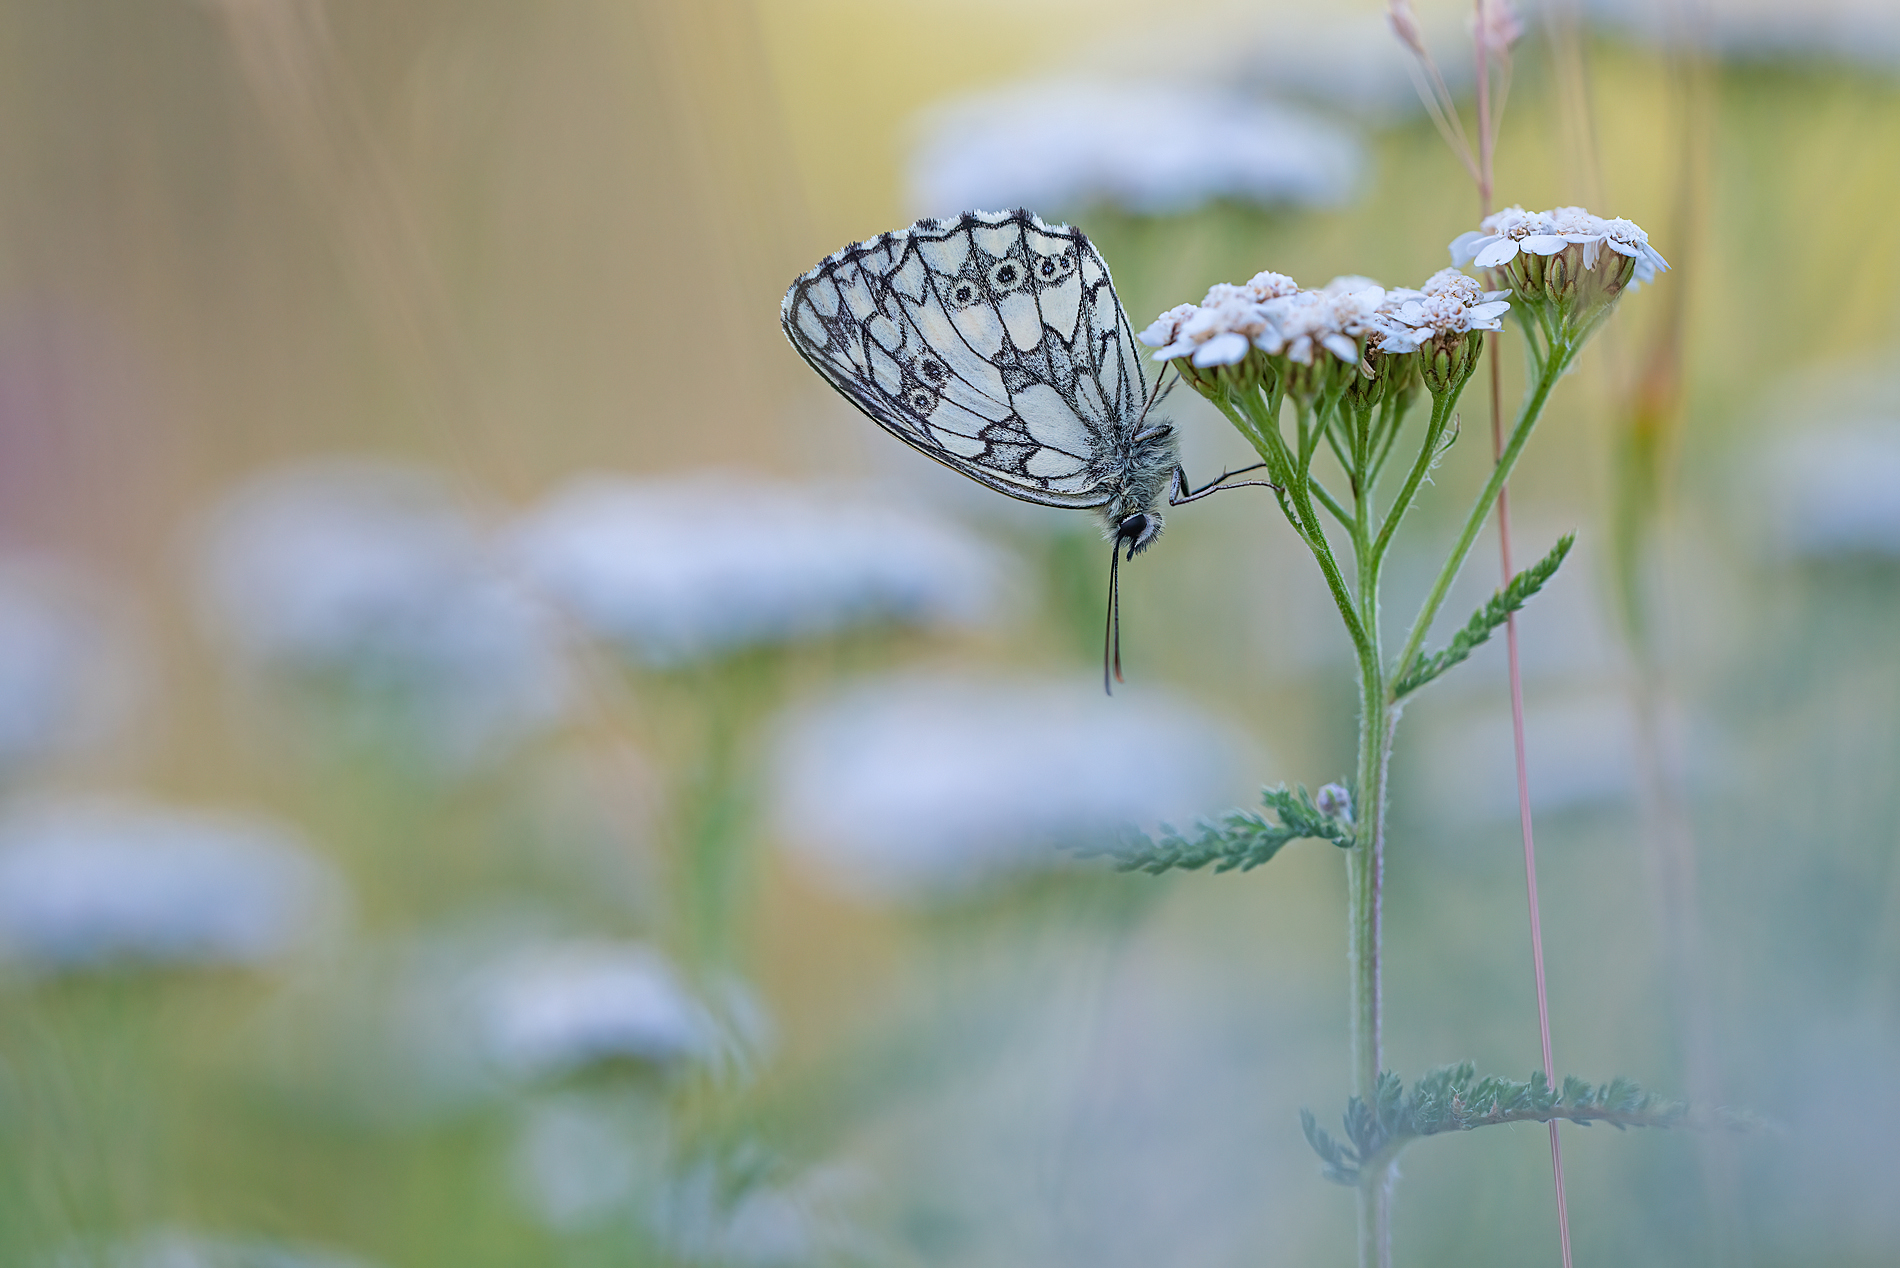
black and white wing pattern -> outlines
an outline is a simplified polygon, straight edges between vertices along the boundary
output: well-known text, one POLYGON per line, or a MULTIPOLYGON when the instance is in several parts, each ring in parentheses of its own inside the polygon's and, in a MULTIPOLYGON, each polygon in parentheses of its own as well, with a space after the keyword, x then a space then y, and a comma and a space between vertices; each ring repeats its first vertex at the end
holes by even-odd
POLYGON ((1102 258, 1081 232, 1020 210, 998 213, 971 212, 952 220, 926 220, 839 251, 794 282, 782 302, 781 320, 789 339, 806 361, 881 426, 931 457, 1005 494, 1051 506, 1119 508, 1129 497, 1143 504, 1153 496, 1124 486, 1154 483, 1153 472, 1129 470, 1137 452, 1154 446, 1134 444, 1146 405, 1146 382, 1136 344, 1102 258))

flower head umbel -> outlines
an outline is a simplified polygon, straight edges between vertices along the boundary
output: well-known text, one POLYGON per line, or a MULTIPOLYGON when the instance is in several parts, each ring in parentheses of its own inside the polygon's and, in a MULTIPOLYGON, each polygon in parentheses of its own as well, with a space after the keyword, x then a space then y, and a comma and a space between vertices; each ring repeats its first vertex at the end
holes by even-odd
POLYGON ((1520 320, 1538 319, 1547 334, 1578 346, 1607 316, 1624 291, 1650 281, 1670 267, 1639 226, 1625 219, 1606 219, 1574 205, 1533 213, 1514 205, 1483 219, 1480 229, 1461 235, 1449 245, 1454 265, 1476 265, 1494 285, 1511 290, 1522 302, 1520 320))
POLYGON ((1504 291, 1485 291, 1476 281, 1454 269, 1445 269, 1434 275, 1417 291, 1392 292, 1375 320, 1380 350, 1389 356, 1423 351, 1420 368, 1428 387, 1437 394, 1462 381, 1476 361, 1475 343, 1483 331, 1501 329, 1501 317, 1511 308, 1504 291))
POLYGON ((1367 278, 1341 278, 1324 290, 1302 289, 1287 275, 1262 271, 1243 285, 1215 284, 1199 305, 1180 305, 1163 313, 1138 338, 1157 350, 1155 360, 1174 363, 1183 377, 1205 392, 1220 380, 1219 369, 1232 366, 1225 379, 1236 384, 1256 383, 1266 371, 1293 380, 1288 386, 1313 392, 1359 367, 1367 340, 1377 332, 1376 317, 1387 293, 1367 278))

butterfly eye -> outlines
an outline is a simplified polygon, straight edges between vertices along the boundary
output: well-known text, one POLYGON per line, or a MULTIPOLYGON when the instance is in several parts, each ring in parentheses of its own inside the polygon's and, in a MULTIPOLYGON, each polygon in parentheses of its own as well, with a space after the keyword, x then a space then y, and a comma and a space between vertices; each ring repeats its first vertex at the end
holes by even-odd
POLYGON ((1006 259, 992 266, 989 273, 989 280, 992 288, 998 291, 1006 291, 1015 288, 1023 279, 1024 271, 1021 265, 1015 261, 1006 259))

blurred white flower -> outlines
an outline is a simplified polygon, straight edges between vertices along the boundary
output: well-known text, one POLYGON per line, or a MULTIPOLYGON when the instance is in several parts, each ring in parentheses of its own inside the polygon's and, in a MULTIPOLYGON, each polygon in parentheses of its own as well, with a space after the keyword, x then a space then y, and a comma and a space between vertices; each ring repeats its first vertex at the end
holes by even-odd
POLYGON ((1900 10, 1888 0, 1806 0, 1795 6, 1779 0, 1729 0, 1697 6, 1691 19, 1645 0, 1590 0, 1585 9, 1594 22, 1667 45, 1698 47, 1749 60, 1829 56, 1886 67, 1900 66, 1900 10))
POLYGON ((568 682, 552 624, 531 598, 500 571, 475 523, 442 480, 425 471, 364 460, 311 462, 258 476, 225 501, 208 520, 198 544, 199 581, 205 616, 213 631, 254 668, 327 679, 359 689, 380 704, 401 707, 450 756, 464 758, 553 722, 565 710, 568 682))
POLYGON ((668 965, 651 949, 635 943, 570 941, 528 947, 501 958, 483 973, 478 987, 481 1034, 491 1059, 509 1073, 523 1077, 557 1077, 598 1062, 631 1061, 661 1066, 689 1059, 716 1057, 723 1039, 712 1015, 684 989, 668 965))
POLYGON ((651 1225, 676 1258, 687 1263, 733 1265, 739 1268, 791 1268, 795 1265, 838 1261, 857 1239, 846 1223, 828 1208, 835 1206, 840 1190, 850 1186, 842 1171, 818 1169, 787 1183, 754 1182, 731 1194, 731 1180, 711 1161, 687 1169, 667 1186, 653 1210, 651 1225))
POLYGON ((78 800, 29 804, 0 821, 0 951, 43 968, 57 969, 127 961, 181 964, 258 964, 282 956, 309 938, 337 908, 342 886, 330 868, 281 826, 250 817, 175 809, 129 801, 78 800))
POLYGON ((262 1239, 211 1236, 170 1228, 158 1228, 134 1237, 95 1248, 71 1248, 52 1257, 51 1268, 367 1268, 362 1260, 329 1252, 262 1239))
POLYGON ((1785 433, 1763 453, 1759 482, 1785 550, 1797 557, 1816 559, 1854 555, 1900 557, 1900 416, 1885 416, 1831 424, 1785 433))
POLYGON ((1348 132, 1295 109, 1229 91, 1186 84, 1059 80, 1016 85, 943 103, 922 115, 909 169, 910 200, 922 214, 952 214, 974 207, 1076 208, 1104 201, 1140 213, 1177 213, 1222 197, 1263 204, 1333 205, 1347 199, 1362 163, 1359 145, 1348 132))
POLYGON ((842 890, 875 897, 906 897, 958 891, 1000 874, 1059 864, 1055 846, 1101 839, 1129 824, 1150 828, 1163 819, 1184 826, 1200 814, 1224 810, 1241 790, 1236 774, 1244 744, 1230 728, 1182 703, 1130 694, 1107 700, 1082 681, 916 676, 862 684, 836 698, 796 711, 782 722, 777 740, 772 793, 778 828, 789 844, 842 890))
POLYGON ((523 571, 586 629, 646 664, 664 666, 762 644, 826 636, 860 624, 890 621, 921 625, 977 623, 989 615, 1004 575, 1003 561, 994 550, 951 522, 884 504, 732 474, 704 474, 641 480, 604 476, 582 477, 556 493, 517 527, 514 549, 523 571))
MULTIPOLYGON (((1528 779, 1533 808, 1542 813, 1588 810, 1625 803, 1638 791, 1637 742, 1628 700, 1619 692, 1594 690, 1565 699, 1531 703, 1526 712, 1528 779)), ((1420 777, 1437 814, 1448 822, 1515 822, 1519 809, 1514 773, 1513 725, 1508 713, 1493 709, 1442 719, 1432 726, 1432 742, 1417 746, 1420 777)))
POLYGON ((82 748, 103 738, 124 717, 135 691, 133 660, 122 617, 99 586, 71 570, 41 560, 11 559, 0 563, 0 777, 11 775, 41 759, 82 748))
MULTIPOLYGON (((570 1230, 591 1226, 625 1208, 650 1163, 635 1146, 634 1132, 639 1128, 613 1107, 588 1098, 568 1096, 547 1099, 532 1106, 515 1145, 513 1167, 516 1186, 533 1210, 552 1228, 570 1230)), ((665 1142, 648 1139, 643 1142, 649 1149, 665 1142)))

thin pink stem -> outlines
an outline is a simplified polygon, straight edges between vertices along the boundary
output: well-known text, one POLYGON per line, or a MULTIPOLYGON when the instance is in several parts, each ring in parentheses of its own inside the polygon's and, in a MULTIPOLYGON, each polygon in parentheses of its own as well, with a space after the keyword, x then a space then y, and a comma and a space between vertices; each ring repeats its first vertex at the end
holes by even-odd
MULTIPOLYGON (((1518 797, 1527 886, 1527 897, 1542 1056, 1547 1081, 1554 1086, 1556 1082, 1549 1015, 1528 774, 1518 632, 1514 614, 1506 622, 1508 667, 1518 797)), ((1490 215, 1494 183, 1494 155, 1498 121, 1492 117, 1490 89, 1491 59, 1488 43, 1487 0, 1475 0, 1477 18, 1475 40, 1479 126, 1481 217, 1490 215)), ((1558 1122, 1554 1119, 1548 1124, 1563 1268, 1574 1268, 1558 1122)), ((1501 373, 1495 347, 1490 362, 1491 414, 1494 460, 1501 458, 1503 445, 1501 373)), ((1505 585, 1513 576, 1508 484, 1499 490, 1498 511, 1501 569, 1505 585)))

